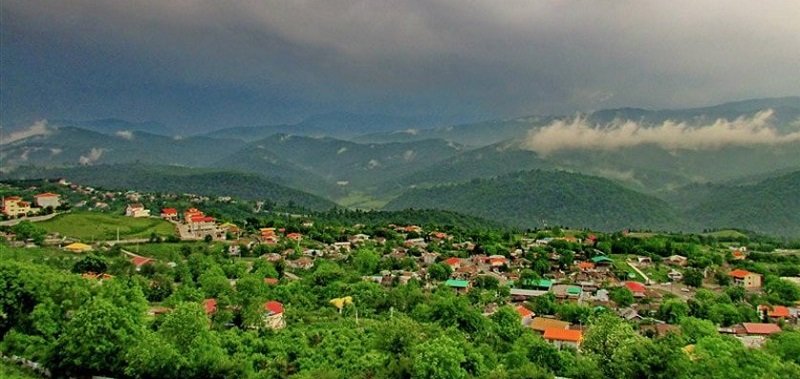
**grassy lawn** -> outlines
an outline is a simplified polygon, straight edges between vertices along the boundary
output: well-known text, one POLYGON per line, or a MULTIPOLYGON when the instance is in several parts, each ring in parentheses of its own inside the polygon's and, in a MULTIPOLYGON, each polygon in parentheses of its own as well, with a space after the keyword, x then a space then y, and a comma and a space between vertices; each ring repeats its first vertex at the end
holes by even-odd
POLYGON ((746 235, 738 231, 734 230, 719 230, 721 231, 717 231, 709 233, 704 233, 705 236, 711 236, 719 238, 738 238, 747 237, 746 235))
POLYGON ((338 199, 337 203, 347 208, 368 209, 380 209, 388 203, 389 199, 379 199, 360 192, 351 192, 345 197, 338 199))
POLYGON ((166 221, 154 218, 136 218, 100 213, 78 212, 61 215, 49 220, 37 224, 49 232, 56 232, 64 236, 75 238, 85 241, 110 240, 116 239, 118 229, 120 239, 148 238, 154 232, 161 236, 175 235, 174 226, 166 221))
POLYGON ((643 281, 644 279, 634 270, 627 264, 626 259, 629 257, 626 255, 619 255, 613 254, 608 257, 614 260, 613 266, 616 270, 621 271, 628 272, 630 280, 643 281))

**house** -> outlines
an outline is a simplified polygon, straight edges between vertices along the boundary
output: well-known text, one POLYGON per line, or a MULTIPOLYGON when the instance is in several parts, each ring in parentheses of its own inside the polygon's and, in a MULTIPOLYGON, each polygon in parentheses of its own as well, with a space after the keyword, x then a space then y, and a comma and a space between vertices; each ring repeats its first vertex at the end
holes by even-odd
POLYGON ((260 231, 260 237, 261 241, 265 243, 272 244, 277 243, 278 239, 275 229, 276 228, 261 228, 260 231))
POLYGON ((452 257, 447 259, 443 262, 447 265, 450 266, 453 271, 454 271, 461 267, 461 259, 456 257, 452 257))
POLYGON ((278 285, 279 283, 279 279, 275 278, 264 278, 264 283, 271 286, 278 285))
POLYGON ((427 244, 423 238, 412 238, 414 239, 409 239, 405 241, 403 245, 407 248, 414 247, 422 248, 426 248, 427 244))
POLYGON ((634 297, 639 297, 639 298, 647 296, 646 295, 646 288, 644 284, 637 282, 632 281, 624 282, 624 286, 630 290, 633 294, 634 297))
POLYGON ((740 249, 737 249, 732 251, 732 259, 735 260, 742 260, 746 259, 746 255, 745 252, 740 249))
POLYGON ((429 234, 430 238, 433 240, 437 241, 452 240, 452 236, 449 235, 443 232, 434 231, 429 234))
POLYGON ((201 233, 214 233, 217 229, 216 221, 213 217, 205 215, 205 213, 195 208, 191 208, 184 212, 184 221, 190 231, 196 234, 201 233))
POLYGON ((582 291, 580 287, 572 285, 560 284, 552 286, 551 290, 555 297, 561 299, 570 298, 575 299, 579 298, 582 291))
POLYGON ((667 275, 671 281, 681 281, 683 278, 683 274, 680 272, 674 269, 673 269, 669 271, 667 275))
POLYGON ((733 279, 734 284, 743 286, 743 287, 752 289, 756 289, 761 287, 762 278, 760 274, 753 273, 743 269, 735 269, 727 274, 733 279))
POLYGON ((217 300, 213 298, 208 298, 210 299, 205 299, 202 304, 204 311, 207 315, 211 315, 217 312, 217 300))
POLYGON ((285 321, 283 317, 284 312, 284 308, 283 304, 277 301, 269 301, 264 304, 265 313, 262 320, 263 325, 268 328, 273 329, 281 329, 286 326, 285 321))
POLYGON ((644 256, 640 256, 635 259, 637 259, 637 263, 642 266, 646 266, 649 265, 653 263, 651 258, 649 257, 644 256))
POLYGON ((82 253, 87 252, 92 250, 92 246, 78 242, 75 242, 64 247, 64 249, 70 252, 75 253, 82 253))
POLYGON ((32 211, 30 203, 17 196, 9 196, 2 199, 3 210, 3 214, 10 217, 23 217, 32 211))
POLYGON ((125 215, 129 217, 139 218, 146 217, 150 217, 150 211, 144 207, 142 203, 130 203, 126 208, 125 215))
POLYGON ((680 255, 670 255, 666 260, 667 263, 672 265, 679 266, 684 266, 687 264, 688 258, 685 257, 680 255))
POLYGON ((596 256, 591 258, 592 263, 594 263, 596 271, 597 270, 607 270, 612 264, 613 266, 613 261, 612 259, 605 256, 596 256))
POLYGON ((450 287, 455 289, 456 293, 464 293, 468 291, 470 286, 470 282, 466 280, 452 279, 448 279, 445 283, 446 286, 450 287))
POLYGON ((45 208, 49 207, 54 209, 60 207, 60 195, 48 192, 34 195, 34 202, 38 207, 45 208))
POLYGON ((595 269, 595 265, 593 262, 583 261, 578 263, 577 268, 582 272, 587 272, 594 271, 595 269))
POLYGON ((556 328, 548 328, 544 330, 543 338, 559 349, 566 347, 578 349, 583 338, 581 330, 575 330, 556 328))
POLYGON ((535 297, 546 295, 549 291, 532 290, 528 289, 512 288, 510 290, 510 295, 514 301, 523 301, 535 297))
POLYGON ((527 326, 530 324, 535 314, 534 312, 521 305, 520 305, 515 308, 517 312, 520 316, 522 325, 527 326))
POLYGON ((172 221, 177 221, 178 219, 178 213, 177 209, 173 208, 163 208, 161 211, 160 217, 165 220, 172 221))
POLYGON ((781 329, 778 325, 769 323, 742 323, 745 334, 750 335, 769 335, 781 332, 781 329))
POLYGON ((424 265, 430 265, 436 262, 436 260, 439 256, 439 254, 437 253, 433 253, 425 252, 427 253, 422 253, 421 258, 424 265))
POLYGON ((369 241, 370 237, 369 235, 363 234, 357 234, 352 236, 348 239, 350 243, 355 244, 360 244, 369 241))
POLYGON ((302 240, 302 234, 298 233, 290 233, 286 235, 286 237, 287 239, 298 242, 302 240))
POLYGON ((495 268, 499 268, 507 265, 509 260, 505 257, 501 255, 493 255, 488 257, 488 263, 490 267, 495 268))
POLYGON ((548 329, 560 329, 565 330, 569 328, 570 324, 569 322, 558 320, 553 318, 539 317, 534 317, 530 324, 531 329, 538 332, 544 333, 548 329))
POLYGON ((791 317, 790 311, 788 307, 777 305, 772 306, 766 305, 759 305, 758 310, 759 316, 763 319, 774 321, 783 320, 791 317))
POLYGON ((130 261, 135 267, 136 271, 140 271, 143 266, 149 264, 150 264, 154 261, 153 259, 140 256, 134 256, 130 261))

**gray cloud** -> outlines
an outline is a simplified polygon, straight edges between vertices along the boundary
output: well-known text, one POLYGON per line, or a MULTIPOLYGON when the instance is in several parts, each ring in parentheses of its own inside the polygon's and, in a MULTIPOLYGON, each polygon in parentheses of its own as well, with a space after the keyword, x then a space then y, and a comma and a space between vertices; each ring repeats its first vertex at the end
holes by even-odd
POLYGON ((708 150, 731 146, 775 145, 794 143, 800 143, 800 131, 782 134, 771 125, 770 120, 774 112, 767 109, 750 117, 741 117, 734 120, 719 119, 709 125, 693 125, 683 122, 668 121, 656 126, 644 125, 628 120, 619 120, 603 125, 593 125, 583 117, 555 121, 544 127, 531 130, 523 146, 544 156, 558 150, 575 149, 613 150, 641 145, 652 145, 671 150, 708 150))
MULTIPOLYGON (((3 6, 5 35, 35 39, 41 49, 65 50, 57 57, 67 58, 66 65, 78 76, 62 96, 90 81, 86 103, 104 102, 109 112, 131 112, 124 104, 134 102, 145 114, 149 108, 188 114, 206 106, 187 92, 215 90, 214 111, 234 117, 249 113, 278 117, 321 109, 376 110, 406 113, 465 113, 507 115, 576 111, 623 105, 669 107, 715 103, 727 100, 763 96, 795 95, 800 86, 800 8, 794 0, 753 2, 707 1, 631 1, 609 2, 412 0, 408 1, 138 1, 91 1, 49 2, 33 0, 5 0, 3 6), (163 93, 180 90, 150 102, 144 99, 149 91, 163 93), (117 98, 95 100, 92 93, 113 93, 117 98), (123 95, 132 92, 138 97, 132 101, 123 95)), ((5 58, 5 66, 15 66, 14 58, 5 58)))

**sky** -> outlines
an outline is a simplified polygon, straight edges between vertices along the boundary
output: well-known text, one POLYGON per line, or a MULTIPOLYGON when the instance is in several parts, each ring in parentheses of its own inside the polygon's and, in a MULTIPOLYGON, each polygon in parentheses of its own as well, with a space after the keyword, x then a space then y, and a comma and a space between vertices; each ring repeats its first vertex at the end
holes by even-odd
POLYGON ((199 131, 234 126, 294 122, 315 114, 338 112, 402 116, 441 124, 539 114, 569 114, 613 107, 677 108, 703 106, 750 98, 800 95, 800 3, 795 0, 739 1, 517 1, 417 0, 233 1, 87 1, 2 0, 0 8, 0 125, 31 125, 41 120, 119 118, 135 121, 159 121, 181 131, 199 131))

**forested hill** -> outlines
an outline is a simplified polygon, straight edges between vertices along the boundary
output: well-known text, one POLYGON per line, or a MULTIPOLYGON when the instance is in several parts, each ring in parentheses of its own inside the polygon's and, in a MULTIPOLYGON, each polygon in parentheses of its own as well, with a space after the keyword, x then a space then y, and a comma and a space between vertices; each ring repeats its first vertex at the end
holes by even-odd
POLYGON ((706 191, 697 191, 697 187, 686 190, 704 193, 699 199, 695 199, 696 203, 687 213, 705 227, 721 228, 726 227, 737 227, 764 233, 792 236, 800 236, 800 171, 764 180, 755 184, 739 186, 730 186, 710 185, 703 187, 706 191))
POLYGON ((258 175, 208 169, 197 169, 182 167, 127 164, 103 165, 48 169, 22 168, 12 173, 11 177, 23 179, 44 178, 64 178, 74 182, 109 189, 147 191, 177 193, 192 193, 210 196, 230 196, 250 200, 266 200, 281 205, 293 205, 313 210, 326 210, 336 207, 335 203, 326 199, 274 183, 258 175))
POLYGON ((623 187, 607 179, 559 171, 546 171, 535 170, 519 172, 490 179, 476 179, 467 183, 408 191, 388 204, 385 208, 392 210, 412 208, 446 209, 498 221, 520 227, 536 227, 544 224, 591 228, 601 230, 617 230, 625 228, 674 230, 679 229, 689 230, 695 227, 692 223, 682 222, 675 211, 664 201, 623 187))

